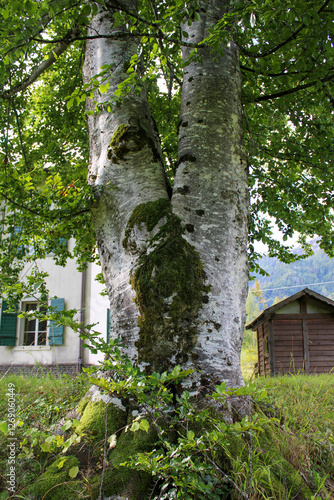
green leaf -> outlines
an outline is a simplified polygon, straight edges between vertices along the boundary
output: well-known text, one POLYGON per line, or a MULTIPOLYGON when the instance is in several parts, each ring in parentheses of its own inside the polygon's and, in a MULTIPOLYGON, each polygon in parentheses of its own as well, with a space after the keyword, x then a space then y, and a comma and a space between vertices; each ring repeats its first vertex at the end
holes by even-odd
POLYGON ((45 442, 40 445, 42 451, 45 452, 49 452, 51 448, 51 443, 45 442))
POLYGON ((176 377, 180 374, 181 370, 180 366, 178 364, 173 370, 171 373, 172 377, 176 377))
POLYGON ((57 435, 56 438, 56 443, 57 447, 59 447, 63 446, 64 442, 64 440, 63 436, 57 435))
POLYGON ((303 17, 303 23, 307 26, 309 26, 311 24, 312 18, 310 14, 309 13, 305 13, 303 17))
POLYGON ((195 433, 193 431, 189 430, 187 433, 187 439, 191 441, 195 438, 195 433))
POLYGON ((1 422, 0 423, 0 431, 7 435, 8 433, 8 425, 7 421, 3 421, 1 422))
POLYGON ((70 429, 72 425, 72 421, 71 420, 67 420, 63 426, 62 425, 61 430, 65 431, 69 429, 69 427, 70 429))
POLYGON ((148 421, 145 419, 144 419, 140 421, 140 429, 146 432, 150 431, 149 430, 150 425, 148 421))
POLYGON ((5 8, 1 10, 1 14, 5 20, 7 20, 10 14, 9 10, 6 8, 5 8))
POLYGON ((69 471, 69 476, 73 479, 77 476, 79 471, 79 467, 77 466, 73 466, 69 471))
POLYGON ((135 432, 139 430, 140 428, 140 423, 137 421, 135 421, 131 426, 130 430, 133 432, 135 432))
POLYGON ((63 468, 64 465, 67 460, 67 457, 66 457, 62 459, 61 459, 58 464, 57 466, 59 469, 63 468))
POLYGON ((109 447, 111 449, 115 448, 117 443, 117 438, 116 434, 112 434, 108 439, 109 447))
POLYGON ((67 104, 67 108, 68 110, 73 106, 74 102, 74 98, 72 98, 68 100, 67 104))
POLYGON ((102 94, 106 94, 107 92, 107 87, 103 84, 101 84, 99 88, 99 89, 102 94))

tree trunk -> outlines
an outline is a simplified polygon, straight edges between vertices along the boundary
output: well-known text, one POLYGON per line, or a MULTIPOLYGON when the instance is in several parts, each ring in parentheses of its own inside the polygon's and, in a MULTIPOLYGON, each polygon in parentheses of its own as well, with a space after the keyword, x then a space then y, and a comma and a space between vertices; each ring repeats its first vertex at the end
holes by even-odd
MULTIPOLYGON (((134 210, 141 204, 152 200, 168 198, 157 134, 154 130, 144 91, 138 95, 133 91, 125 98, 122 104, 114 103, 113 94, 119 84, 128 77, 126 73, 131 57, 137 53, 138 43, 121 36, 127 32, 125 26, 113 26, 113 9, 108 12, 101 11, 92 21, 87 34, 92 36, 98 34, 111 35, 120 34, 119 39, 98 39, 88 40, 83 71, 84 83, 89 83, 92 78, 101 72, 101 66, 110 64, 110 86, 105 94, 95 91, 94 100, 87 99, 87 111, 95 111, 95 105, 100 106, 100 111, 88 117, 88 125, 90 148, 88 183, 94 187, 95 201, 92 211, 102 269, 111 304, 111 331, 113 337, 121 337, 128 348, 128 354, 135 360, 138 352, 135 345, 139 338, 138 317, 138 308, 134 303, 135 293, 129 282, 131 270, 136 263, 136 253, 146 249, 147 234, 139 229, 131 243, 133 251, 131 252, 124 248, 125 228, 134 210), (112 109, 110 113, 108 106, 112 109)), ((127 2, 130 9, 135 7, 134 2, 127 2)))
MULTIPOLYGON (((88 40, 84 72, 86 82, 99 72, 102 65, 113 64, 109 91, 101 96, 95 91, 95 99, 103 110, 88 118, 90 149, 89 183, 95 188, 96 202, 92 210, 103 273, 111 302, 112 336, 121 338, 131 359, 153 371, 162 371, 179 364, 185 369, 195 369, 192 382, 196 388, 226 381, 230 387, 242 384, 239 358, 244 325, 248 275, 247 270, 247 212, 248 204, 246 163, 243 155, 241 112, 241 83, 237 48, 231 43, 221 56, 215 58, 208 49, 200 49, 201 62, 193 61, 185 67, 180 122, 178 167, 171 201, 168 193, 157 135, 153 126, 144 90, 137 96, 133 91, 120 103, 112 106, 112 112, 108 111, 107 103, 118 84, 124 80, 130 57, 137 52, 137 43, 124 37, 119 39, 102 39, 88 40)), ((206 36, 206 29, 220 19, 222 1, 205 2, 206 11, 197 22, 182 28, 190 34, 188 40, 198 42, 206 36)), ((118 32, 126 33, 126 26, 113 28, 111 12, 98 14, 91 24, 90 33, 112 34, 118 32)), ((189 57, 189 50, 184 50, 183 57, 189 57)), ((87 109, 94 109, 91 100, 87 109)), ((135 7, 128 2, 128 9, 135 7)))
MULTIPOLYGON (((247 245, 248 209, 247 168, 243 147, 241 103, 241 80, 238 49, 231 41, 223 52, 223 56, 219 56, 210 49, 202 49, 198 51, 201 61, 190 63, 184 70, 181 111, 179 126, 179 144, 178 167, 175 179, 173 199, 173 212, 180 216, 187 230, 186 237, 201 255, 207 280, 211 287, 207 303, 203 303, 198 316, 199 329, 195 351, 198 355, 197 363, 206 379, 226 380, 231 385, 239 385, 242 380, 240 370, 240 353, 245 321, 245 307, 248 285, 247 245)), ((207 29, 221 19, 225 7, 221 0, 212 0, 205 3, 206 12, 201 12, 201 21, 193 22, 191 26, 183 26, 182 30, 188 33, 187 39, 197 44, 208 35, 207 29)), ((183 49, 183 60, 189 57, 190 49, 183 49)))

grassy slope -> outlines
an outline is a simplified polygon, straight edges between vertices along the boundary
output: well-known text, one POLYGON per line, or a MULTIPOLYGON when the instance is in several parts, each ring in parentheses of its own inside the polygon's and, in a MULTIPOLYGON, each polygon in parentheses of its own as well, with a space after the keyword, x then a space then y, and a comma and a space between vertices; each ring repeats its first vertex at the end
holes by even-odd
MULTIPOLYGON (((265 389, 268 393, 258 404, 267 416, 277 418, 276 425, 279 447, 283 457, 296 467, 314 493, 314 499, 330 499, 334 497, 334 375, 309 376, 294 375, 287 377, 279 377, 264 379, 258 379, 254 381, 257 390, 265 389)), ((47 431, 53 423, 66 414, 68 410, 74 407, 87 388, 86 382, 69 378, 55 379, 47 377, 41 378, 6 377, 0 380, 0 420, 6 416, 6 393, 9 381, 15 384, 19 404, 17 416, 24 424, 15 431, 19 440, 27 439, 27 430, 35 428, 47 431)), ((17 469, 17 485, 21 488, 30 483, 53 461, 56 455, 38 452, 39 446, 30 447, 32 439, 28 438, 26 445, 28 455, 16 458, 20 465, 17 469), (33 447, 34 453, 29 457, 29 452, 33 447)), ((269 490, 256 492, 256 480, 261 471, 259 469, 251 471, 251 476, 245 474, 244 464, 240 463, 240 471, 234 471, 241 487, 243 482, 248 485, 243 491, 249 491, 249 499, 258 499, 280 498, 271 494, 269 490), (253 481, 253 488, 249 486, 253 481)), ((6 441, 0 434, 0 470, 4 472, 4 466, 7 458, 6 441)), ((265 466, 265 457, 261 456, 261 451, 254 440, 253 445, 254 470, 259 456, 261 459, 261 467, 265 466)), ((243 353, 248 365, 248 373, 252 372, 249 356, 255 356, 243 353)), ((0 491, 5 488, 5 475, 1 476, 2 483, 0 491)), ((0 493, 0 499, 7 498, 0 493)), ((254 400, 258 399, 255 391, 254 400)), ((287 496, 286 498, 295 498, 295 496, 287 496)))
MULTIPOLYGON (((16 489, 19 490, 31 482, 42 473, 50 462, 54 459, 54 455, 42 452, 39 445, 50 433, 50 427, 73 409, 88 389, 89 385, 87 379, 69 377, 55 378, 51 376, 33 377, 10 375, 0 379, 0 421, 7 421, 8 400, 8 388, 14 384, 16 398, 15 415, 18 425, 13 434, 17 438, 16 461, 16 489)), ((5 474, 8 457, 8 450, 7 445, 11 441, 0 431, 0 492, 7 489, 7 478, 5 474)), ((6 498, 0 494, 0 499, 6 498)))
POLYGON ((263 411, 269 416, 277 417, 279 421, 280 434, 281 438, 280 447, 283 456, 298 469, 310 485, 316 486, 319 495, 314 498, 334 498, 334 374, 308 375, 300 374, 262 379, 260 378, 255 381, 256 387, 264 387, 267 391, 267 396, 261 404, 263 411))
POLYGON ((260 407, 268 417, 274 417, 278 419, 277 425, 280 437, 280 449, 284 457, 299 470, 309 485, 318 491, 313 498, 334 499, 334 373, 317 375, 290 374, 289 376, 283 376, 263 378, 255 378, 255 364, 257 360, 257 346, 244 345, 241 356, 242 371, 245 381, 254 383, 257 389, 264 389, 268 395, 260 403, 260 407))

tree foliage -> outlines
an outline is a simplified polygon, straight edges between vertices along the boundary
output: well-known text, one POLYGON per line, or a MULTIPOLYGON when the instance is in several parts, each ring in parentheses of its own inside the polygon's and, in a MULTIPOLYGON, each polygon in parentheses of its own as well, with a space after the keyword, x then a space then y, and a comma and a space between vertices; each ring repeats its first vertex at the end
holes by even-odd
MULTIPOLYGON (((138 53, 132 57, 126 80, 119 85, 111 101, 105 104, 110 111, 133 88, 139 92, 145 85, 153 115, 159 131, 166 170, 172 182, 177 162, 177 131, 182 79, 181 47, 186 44, 192 49, 189 60, 199 57, 199 47, 179 28, 186 18, 191 24, 205 15, 205 3, 197 0, 181 1, 140 0, 137 9, 129 10, 122 1, 106 0, 79 2, 72 0, 14 0, 0 2, 0 126, 0 199, 4 202, 2 234, 0 245, 1 289, 14 286, 21 268, 20 259, 35 261, 52 251, 57 262, 62 265, 68 256, 77 257, 80 269, 94 258, 95 241, 89 212, 95 195, 86 184, 88 152, 84 105, 87 98, 92 98, 95 90, 105 94, 112 76, 112 68, 104 67, 90 82, 83 85, 81 75, 87 28, 99 5, 117 8, 115 16, 118 23, 128 23, 128 35, 140 41, 138 53), (63 239, 77 240, 71 256, 63 239)), ((212 29, 204 43, 220 54, 231 39, 239 46, 243 81, 243 101, 245 140, 248 156, 251 205, 250 212, 250 258, 256 269, 255 241, 268 243, 270 255, 288 262, 297 257, 274 238, 269 218, 273 218, 286 239, 298 231, 304 250, 308 253, 307 237, 319 236, 320 247, 333 256, 333 125, 334 87, 333 0, 265 0, 231 0, 228 12, 212 29)))

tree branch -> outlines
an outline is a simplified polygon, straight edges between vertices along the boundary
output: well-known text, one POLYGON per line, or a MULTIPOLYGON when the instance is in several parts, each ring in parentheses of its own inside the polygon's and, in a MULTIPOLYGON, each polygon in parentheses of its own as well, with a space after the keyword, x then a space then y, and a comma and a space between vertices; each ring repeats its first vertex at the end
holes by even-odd
POLYGON ((247 104, 251 102, 257 103, 259 102, 266 101, 278 98, 306 89, 312 87, 316 85, 318 81, 325 83, 334 80, 334 75, 333 75, 317 80, 301 85, 279 92, 267 95, 261 96, 253 100, 250 100, 245 103, 247 104))
POLYGON ((59 56, 64 53, 74 40, 77 39, 78 34, 80 31, 78 26, 74 26, 74 27, 70 29, 64 38, 57 45, 50 53, 48 59, 44 60, 42 63, 35 67, 27 78, 17 85, 1 93, 0 94, 0 98, 9 99, 18 93, 26 89, 39 78, 39 76, 51 66, 52 66, 59 56))
MULTIPOLYGON (((84 208, 76 212, 61 214, 61 210, 51 210, 48 212, 52 215, 47 216, 43 214, 43 219, 48 219, 46 220, 52 221, 62 219, 66 219, 75 217, 84 213, 90 212, 90 208, 84 208)), ((21 203, 17 202, 10 197, 3 191, 1 189, 0 193, 3 198, 15 206, 19 207, 22 210, 24 210, 33 214, 40 217, 40 211, 36 211, 21 203)), ((0 188, 6 188, 6 186, 0 186, 0 188)))
MULTIPOLYGON (((243 46, 239 46, 240 51, 244 54, 250 57, 256 58, 265 57, 274 53, 281 48, 296 38, 297 36, 306 26, 303 22, 300 27, 296 30, 286 39, 272 48, 265 52, 259 53, 255 53, 248 50, 244 47, 243 46)), ((326 0, 324 4, 322 6, 317 12, 318 14, 325 9, 325 7, 329 4, 331 0, 326 0)))
POLYGON ((26 168, 28 168, 28 163, 25 148, 23 139, 22 132, 19 120, 19 116, 16 108, 15 103, 13 99, 9 99, 11 100, 12 107, 15 115, 16 121, 19 137, 20 144, 26 168))
MULTIPOLYGON (((108 35, 100 34, 88 36, 73 36, 69 42, 79 41, 83 41, 87 40, 104 38, 105 39, 117 39, 130 37, 135 38, 140 38, 144 37, 153 38, 171 43, 193 48, 202 48, 208 45, 201 43, 194 43, 183 41, 179 39, 166 36, 161 32, 155 34, 143 32, 144 33, 130 33, 119 32, 108 35)), ((64 40, 64 38, 60 39, 52 39, 54 40, 37 38, 35 36, 34 41, 47 44, 60 43, 64 40)))

